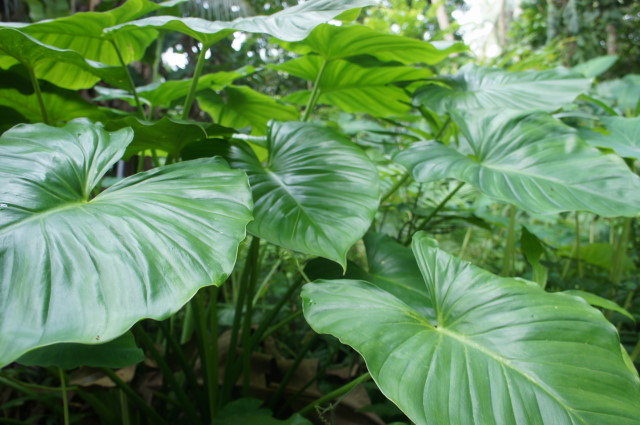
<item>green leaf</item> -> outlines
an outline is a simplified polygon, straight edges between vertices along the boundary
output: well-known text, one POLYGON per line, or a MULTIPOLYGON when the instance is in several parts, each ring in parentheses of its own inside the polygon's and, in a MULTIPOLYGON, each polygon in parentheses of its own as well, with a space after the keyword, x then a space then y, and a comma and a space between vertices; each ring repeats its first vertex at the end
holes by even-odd
POLYGON ((609 70, 618 60, 618 56, 612 55, 608 55, 595 58, 580 64, 573 67, 572 70, 579 73, 588 78, 592 78, 597 77, 609 70))
POLYGON ((612 104, 616 104, 622 115, 636 115, 640 114, 640 74, 629 74, 620 79, 611 80, 599 83, 597 86, 597 91, 599 95, 608 99, 612 104))
POLYGON ((200 108, 212 117, 215 122, 227 127, 239 129, 250 126, 254 135, 265 135, 267 131, 267 125, 270 120, 285 121, 294 121, 299 119, 298 110, 294 107, 278 103, 273 97, 260 93, 246 86, 229 86, 220 94, 210 91, 199 94, 197 98, 200 108))
MULTIPOLYGON (((176 80, 152 83, 144 86, 137 87, 136 90, 140 98, 155 107, 169 107, 175 102, 187 96, 192 83, 192 79, 184 79, 182 80, 176 80)), ((228 72, 220 72, 207 74, 203 76, 198 80, 197 91, 201 91, 209 89, 220 90, 229 85, 235 80, 247 76, 256 70, 251 65, 237 70, 228 72)), ((134 98, 128 91, 108 88, 98 86, 94 89, 101 95, 94 100, 99 101, 115 99, 121 99, 128 100, 134 105, 134 98)))
MULTIPOLYGON (((157 32, 152 29, 146 29, 133 34, 104 34, 103 29, 129 21, 166 7, 171 7, 182 1, 169 1, 162 3, 157 3, 147 0, 128 0, 122 6, 106 12, 83 12, 60 18, 33 23, 0 23, 0 27, 8 27, 17 28, 47 45, 75 51, 85 58, 108 65, 121 65, 112 41, 119 47, 123 60, 127 64, 142 57, 146 49, 157 37, 157 32)), ((63 62, 50 67, 47 71, 55 75, 63 75, 66 71, 67 65, 63 62)))
POLYGON ((640 117, 633 118, 613 117, 604 117, 602 120, 610 134, 606 135, 595 132, 580 132, 581 137, 591 145, 611 149, 621 156, 636 159, 640 159, 640 117))
POLYGON ((142 350, 136 346, 135 340, 132 333, 128 332, 113 340, 102 344, 91 345, 66 343, 50 345, 29 352, 19 358, 16 362, 28 366, 39 366, 44 367, 55 366, 64 369, 72 369, 83 366, 96 367, 121 368, 142 362, 145 358, 142 350))
POLYGON ((385 62, 399 62, 405 64, 423 63, 433 65, 443 60, 452 54, 464 51, 466 47, 461 43, 439 45, 407 37, 380 32, 361 25, 345 26, 338 26, 327 24, 321 24, 315 28, 304 41, 289 43, 282 43, 284 48, 299 54, 316 53, 328 61, 361 55, 369 55, 385 62))
POLYGON ((543 71, 510 72, 495 68, 486 68, 469 64, 462 67, 457 74, 437 79, 440 83, 424 86, 416 91, 415 97, 421 104, 439 112, 450 111, 488 109, 537 110, 553 111, 571 102, 579 95, 587 91, 591 86, 591 79, 584 78, 579 74, 561 68, 543 71))
POLYGON ((106 129, 111 131, 120 129, 130 127, 134 130, 134 137, 132 142, 126 149, 125 158, 147 149, 157 149, 171 154, 175 157, 179 159, 181 150, 187 145, 196 141, 207 138, 207 133, 203 124, 190 121, 179 120, 165 117, 158 121, 151 122, 131 116, 121 119, 107 122, 106 129))
MULTIPOLYGON (((615 247, 609 243, 602 242, 600 243, 592 243, 581 246, 579 259, 574 251, 574 246, 563 246, 557 251, 560 255, 571 258, 575 258, 588 264, 597 266, 609 271, 610 271, 614 262, 615 247)), ((635 265, 632 259, 627 255, 622 252, 621 264, 619 265, 625 273, 635 270, 635 265)))
POLYGON ((121 34, 130 32, 135 33, 148 28, 162 29, 179 32, 191 36, 206 46, 210 46, 236 31, 243 31, 253 33, 263 33, 287 41, 296 41, 304 39, 314 27, 333 18, 347 10, 355 8, 376 5, 374 0, 312 0, 283 10, 268 16, 256 16, 237 19, 231 22, 217 21, 209 21, 198 18, 178 18, 170 16, 157 16, 118 25, 107 30, 116 34, 121 34))
POLYGON ((253 192, 255 220, 247 227, 251 233, 272 243, 297 251, 330 259, 345 267, 347 251, 368 229, 375 215, 379 201, 379 182, 375 167, 362 151, 343 136, 331 129, 317 125, 295 122, 282 123, 274 122, 269 129, 267 140, 268 156, 265 164, 260 162, 249 146, 243 145, 233 151, 233 165, 247 171, 253 192))
MULTIPOLYGON (((48 112, 50 121, 55 124, 69 121, 76 118, 84 117, 96 121, 103 120, 106 116, 97 106, 90 103, 85 100, 76 92, 59 91, 42 93, 43 101, 48 112)), ((36 123, 42 121, 42 117, 36 94, 24 94, 15 89, 0 89, 0 105, 9 107, 17 111, 29 121, 36 123)))
POLYGON ((260 408, 264 401, 255 399, 245 398, 233 401, 225 405, 216 416, 214 422, 218 425, 246 425, 250 424, 263 425, 312 425, 309 421, 297 414, 286 420, 281 420, 273 418, 272 412, 268 409, 260 408))
POLYGON ((622 159, 614 155, 604 154, 581 141, 574 130, 544 113, 524 113, 516 111, 505 112, 496 116, 493 112, 469 114, 452 114, 468 142, 458 149, 431 141, 417 143, 397 155, 395 160, 411 170, 416 181, 424 182, 442 179, 447 177, 460 179, 473 185, 489 196, 514 205, 531 212, 547 214, 568 211, 587 211, 607 217, 624 216, 633 216, 640 212, 640 178, 631 172, 622 159))
POLYGON ((129 128, 112 133, 84 121, 69 124, 61 129, 42 124, 17 126, 0 137, 0 294, 0 366, 6 365, 31 349, 58 343, 96 344, 116 338, 142 318, 164 319, 182 307, 201 286, 222 284, 234 266, 238 244, 245 236, 245 226, 251 218, 251 196, 246 176, 217 158, 189 161, 158 168, 126 178, 95 197, 89 198, 104 175, 123 154, 134 134, 129 128))
POLYGON ((117 87, 123 88, 128 86, 126 70, 121 67, 110 66, 86 59, 80 54, 74 51, 62 49, 47 45, 26 34, 11 28, 0 28, 0 67, 6 69, 18 62, 34 71, 36 77, 50 82, 61 87, 73 90, 91 88, 100 80, 117 87))
POLYGON ((524 255, 531 266, 532 266, 533 272, 532 280, 539 284, 543 289, 546 285, 548 276, 548 269, 540 263, 540 259, 545 252, 545 250, 540 240, 524 226, 522 226, 521 239, 521 248, 524 255))
POLYGON ((567 290, 562 292, 563 293, 569 295, 575 296, 585 300, 590 305, 603 308, 620 313, 635 322, 635 317, 625 309, 621 307, 616 303, 612 301, 591 293, 579 290, 567 290))
MULTIPOLYGON (((394 86, 393 83, 407 82, 429 78, 433 75, 429 70, 402 66, 394 67, 363 67, 344 60, 334 60, 327 64, 318 85, 319 93, 319 103, 334 105, 347 112, 363 112, 379 117, 385 117, 403 114, 411 110, 411 99, 404 89, 394 86)), ((324 61, 320 56, 309 55, 272 67, 310 81, 315 81, 324 61)), ((283 100, 299 104, 304 104, 308 101, 310 90, 294 93, 283 100)))
POLYGON ((435 312, 434 316, 425 316, 394 296, 366 282, 342 280, 318 282, 304 286, 302 294, 305 318, 317 332, 332 334, 361 353, 372 376, 384 394, 395 403, 418 425, 552 424, 557 425, 637 425, 640 414, 640 379, 627 368, 621 354, 619 338, 614 327, 596 310, 577 298, 560 294, 549 294, 536 285, 519 279, 501 278, 438 250, 436 242, 419 232, 414 238, 413 249, 435 312))

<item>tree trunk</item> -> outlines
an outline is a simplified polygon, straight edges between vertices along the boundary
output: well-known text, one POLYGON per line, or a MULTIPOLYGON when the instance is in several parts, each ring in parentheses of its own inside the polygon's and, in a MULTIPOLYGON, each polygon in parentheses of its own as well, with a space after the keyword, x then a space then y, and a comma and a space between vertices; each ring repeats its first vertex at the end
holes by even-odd
POLYGON ((436 12, 436 18, 440 29, 444 34, 444 40, 449 41, 454 41, 454 35, 446 31, 450 28, 450 21, 449 17, 444 0, 438 2, 436 12))
POLYGON ((617 29, 613 23, 609 23, 606 25, 607 41, 606 40, 607 48, 607 55, 617 55, 618 50, 617 45, 617 29))

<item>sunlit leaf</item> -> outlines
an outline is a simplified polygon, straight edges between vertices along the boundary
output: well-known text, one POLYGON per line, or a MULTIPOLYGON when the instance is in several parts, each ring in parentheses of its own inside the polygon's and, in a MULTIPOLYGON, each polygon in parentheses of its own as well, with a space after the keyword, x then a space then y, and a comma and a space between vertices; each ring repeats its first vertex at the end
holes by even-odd
POLYGON ((581 132, 580 134, 590 145, 600 147, 611 149, 621 156, 636 159, 640 159, 640 117, 633 118, 615 117, 605 117, 601 119, 609 132, 607 135, 591 131, 587 132, 581 132))
POLYGON ((633 216, 640 212, 640 178, 631 172, 624 162, 615 155, 607 155, 581 141, 574 130, 544 113, 527 114, 515 111, 499 113, 452 114, 467 141, 458 148, 431 141, 420 142, 399 153, 395 159, 411 170, 414 178, 420 182, 433 181, 449 177, 468 182, 490 196, 534 213, 556 213, 564 211, 589 211, 606 217, 633 216))

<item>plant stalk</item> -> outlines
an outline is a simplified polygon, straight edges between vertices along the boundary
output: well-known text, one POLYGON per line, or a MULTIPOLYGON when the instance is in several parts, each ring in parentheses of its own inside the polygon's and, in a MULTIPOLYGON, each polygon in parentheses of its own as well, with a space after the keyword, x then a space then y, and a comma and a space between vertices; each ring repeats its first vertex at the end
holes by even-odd
POLYGON ((503 276, 511 276, 514 269, 516 237, 516 223, 517 207, 512 204, 509 208, 509 224, 507 232, 507 239, 504 250, 503 261, 503 266, 500 275, 503 276))
POLYGON ((62 368, 58 368, 61 388, 60 389, 62 395, 63 407, 63 411, 64 425, 69 425, 69 407, 67 390, 66 385, 66 379, 65 374, 62 368))
POLYGON ((118 57, 119 61, 127 76, 127 80, 129 85, 130 92, 134 97, 139 114, 142 119, 145 119, 145 112, 137 92, 136 87, 130 72, 124 60, 115 40, 112 39, 111 42, 118 57))
POLYGON ((254 236, 249 253, 249 261, 250 273, 247 288, 247 293, 245 297, 245 315, 242 332, 242 344, 243 350, 242 354, 243 366, 243 395, 248 397, 249 391, 251 370, 251 361, 253 349, 251 342, 251 329, 253 314, 253 299, 259 272, 259 262, 260 239, 254 236))
POLYGON ((465 182, 460 182, 435 208, 422 222, 419 226, 418 224, 416 231, 424 230, 426 226, 444 207, 447 203, 465 184, 465 182))
POLYGON ((326 59, 324 59, 316 77, 313 88, 302 119, 305 122, 309 120, 314 109, 315 109, 316 105, 321 93, 320 87, 320 83, 326 69, 328 62, 326 59))
POLYGON ((384 202, 396 192, 410 177, 410 173, 406 173, 403 177, 394 184, 382 197, 380 201, 380 205, 384 202))
POLYGON ((202 48, 200 51, 192 79, 192 83, 183 107, 182 119, 187 120, 190 114, 197 90, 199 79, 202 73, 205 61, 206 52, 209 50, 210 46, 203 44, 202 48))
POLYGON ((37 98, 42 117, 44 124, 51 125, 50 119, 44 103, 40 86, 37 78, 34 71, 30 66, 26 66, 31 81, 37 98))
POLYGON ((329 393, 315 401, 311 403, 297 413, 303 416, 307 414, 313 410, 317 406, 332 400, 341 396, 349 392, 356 387, 367 380, 371 379, 371 375, 368 372, 339 388, 329 393))

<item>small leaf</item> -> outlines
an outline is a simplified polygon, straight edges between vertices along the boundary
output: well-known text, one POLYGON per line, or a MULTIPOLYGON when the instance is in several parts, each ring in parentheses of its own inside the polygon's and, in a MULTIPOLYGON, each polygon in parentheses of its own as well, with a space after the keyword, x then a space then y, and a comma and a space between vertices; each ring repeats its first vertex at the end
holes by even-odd
POLYGON ((612 55, 607 55, 605 56, 601 56, 582 63, 573 67, 572 70, 579 73, 588 78, 592 78, 597 77, 609 70, 618 60, 618 56, 612 55))
POLYGON ((633 315, 613 301, 604 298, 586 291, 576 290, 566 290, 561 293, 578 297, 584 300, 588 303, 593 306, 599 307, 620 313, 635 322, 633 315))
POLYGON ((253 193, 255 219, 248 228, 251 233, 272 243, 297 251, 330 259, 345 267, 347 251, 368 229, 376 213, 379 200, 379 182, 375 167, 361 150, 347 139, 333 130, 322 126, 296 122, 281 123, 275 122, 270 127, 267 139, 268 157, 265 163, 260 162, 249 146, 243 145, 234 149, 232 165, 244 169, 248 174, 253 193))
POLYGON ((469 144, 462 144, 458 149, 431 141, 417 143, 396 155, 395 160, 411 170, 415 181, 424 182, 448 178, 457 178, 475 186, 487 195, 534 213, 550 214, 565 211, 589 211, 606 217, 633 216, 640 212, 640 178, 630 171, 622 159, 616 156, 604 154, 582 142, 574 130, 544 113, 505 112, 496 116, 493 112, 466 114, 452 114, 469 144))

